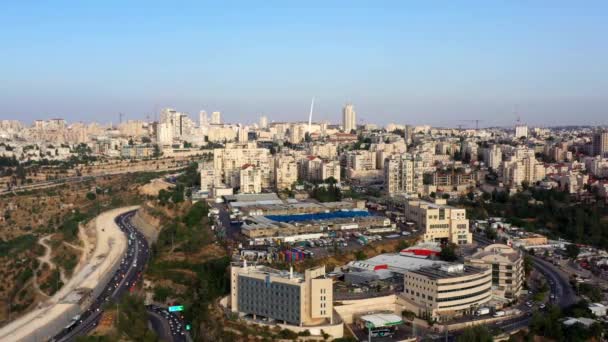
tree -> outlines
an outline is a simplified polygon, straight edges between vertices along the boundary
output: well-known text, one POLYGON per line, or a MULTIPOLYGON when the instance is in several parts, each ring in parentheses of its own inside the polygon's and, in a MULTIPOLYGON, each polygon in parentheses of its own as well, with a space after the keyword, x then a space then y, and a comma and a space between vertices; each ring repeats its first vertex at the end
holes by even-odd
POLYGON ((568 244, 566 247, 566 254, 569 258, 574 260, 575 259, 577 258, 580 252, 580 248, 575 244, 568 244))
POLYGON ((476 325, 478 326, 470 327, 466 328, 460 336, 455 340, 458 342, 493 342, 493 337, 491 333, 488 328, 482 325, 476 325))
POLYGON ((441 248, 441 252, 439 253, 439 257, 441 260, 450 262, 452 261, 456 261, 458 258, 456 254, 456 245, 452 243, 450 243, 445 245, 441 248))
POLYGON ((86 197, 88 200, 92 201, 96 199, 96 194, 92 192, 87 192, 86 197))

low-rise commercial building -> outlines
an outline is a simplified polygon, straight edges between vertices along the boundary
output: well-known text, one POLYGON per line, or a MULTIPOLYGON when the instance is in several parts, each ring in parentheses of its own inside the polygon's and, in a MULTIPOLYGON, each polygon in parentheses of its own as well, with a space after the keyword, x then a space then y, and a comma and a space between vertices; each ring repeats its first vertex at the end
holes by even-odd
POLYGON ((410 303, 414 312, 419 316, 441 321, 473 312, 479 307, 490 300, 492 295, 492 270, 489 268, 472 266, 460 264, 445 264, 436 266, 424 267, 404 273, 404 299, 410 303))
POLYGON ((469 221, 466 217, 466 209, 457 208, 447 205, 445 199, 438 199, 433 202, 418 200, 408 201, 405 206, 405 215, 406 219, 415 223, 424 231, 423 240, 426 242, 448 242, 458 244, 468 244, 472 243, 472 234, 469 230, 469 221))
POLYGON ((523 263, 523 256, 520 252, 506 245, 500 244, 491 244, 475 253, 466 260, 466 264, 476 266, 490 268, 492 271, 492 289, 494 294, 509 299, 513 299, 519 296, 523 287, 525 277, 523 263))

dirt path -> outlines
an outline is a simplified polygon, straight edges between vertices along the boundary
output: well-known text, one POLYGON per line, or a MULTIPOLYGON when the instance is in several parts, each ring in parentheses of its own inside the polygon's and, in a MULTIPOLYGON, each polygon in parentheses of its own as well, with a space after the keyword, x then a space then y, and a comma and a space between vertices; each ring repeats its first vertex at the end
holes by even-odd
MULTIPOLYGON (((49 235, 38 240, 38 243, 42 245, 45 249, 45 254, 37 259, 40 261, 39 269, 41 268, 43 263, 47 264, 51 270, 57 268, 56 264, 52 261, 51 256, 52 249, 48 242, 51 236, 49 235)), ((60 268, 58 268, 60 272, 60 278, 64 285, 67 283, 68 279, 65 275, 64 270, 60 268)))

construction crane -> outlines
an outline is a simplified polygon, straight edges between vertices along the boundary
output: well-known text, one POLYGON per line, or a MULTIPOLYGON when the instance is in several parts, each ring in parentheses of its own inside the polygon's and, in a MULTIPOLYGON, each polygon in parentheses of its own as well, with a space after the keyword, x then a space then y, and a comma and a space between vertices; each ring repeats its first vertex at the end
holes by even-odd
POLYGON ((476 130, 480 129, 479 128, 479 123, 484 121, 479 119, 474 119, 472 120, 461 120, 459 121, 468 122, 475 122, 476 130))

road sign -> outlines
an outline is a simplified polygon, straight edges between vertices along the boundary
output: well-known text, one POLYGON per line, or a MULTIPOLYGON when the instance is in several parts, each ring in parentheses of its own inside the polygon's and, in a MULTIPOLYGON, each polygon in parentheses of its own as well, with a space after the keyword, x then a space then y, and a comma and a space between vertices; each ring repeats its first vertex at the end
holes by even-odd
POLYGON ((179 306, 169 306, 168 309, 169 312, 174 312, 183 311, 184 307, 181 305, 177 305, 179 306))

